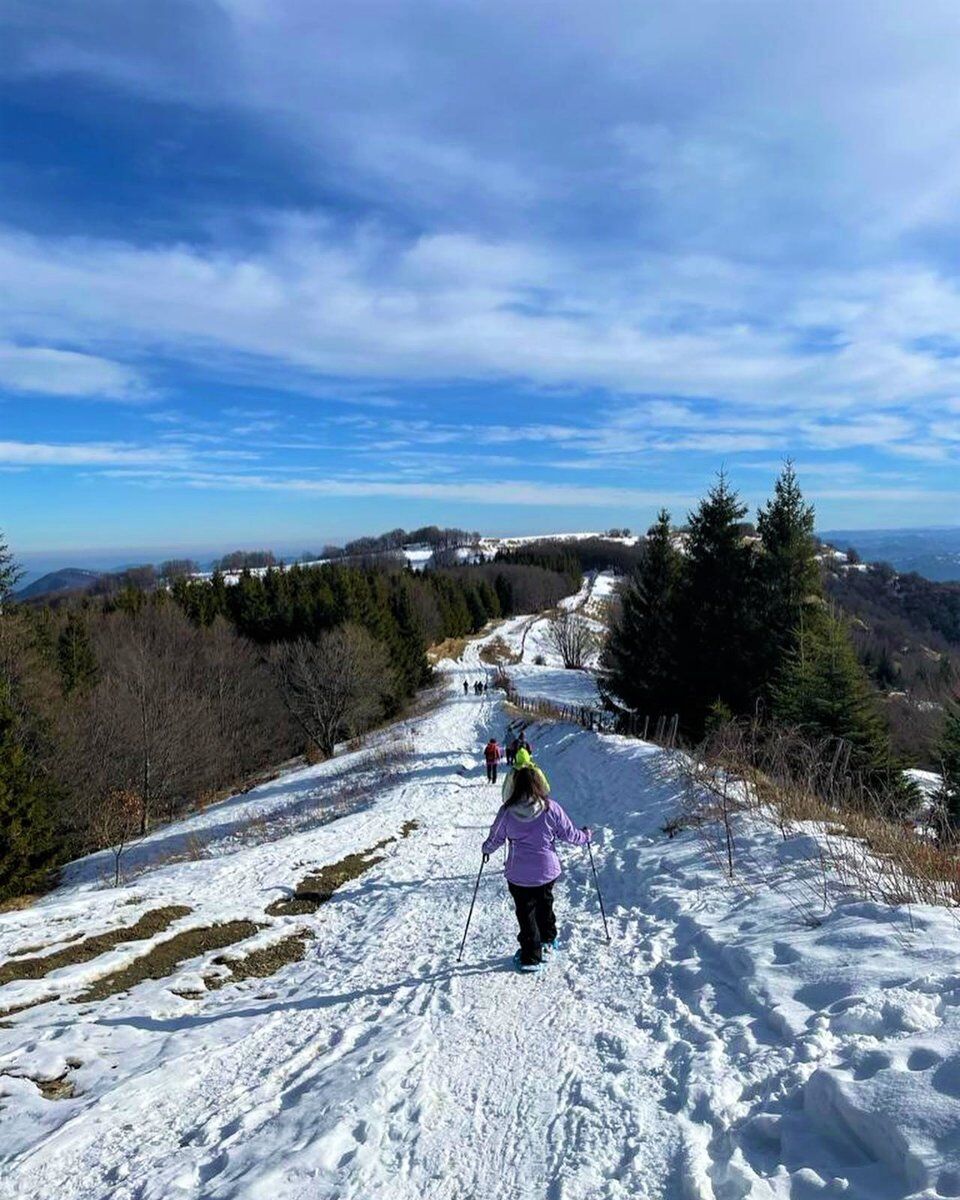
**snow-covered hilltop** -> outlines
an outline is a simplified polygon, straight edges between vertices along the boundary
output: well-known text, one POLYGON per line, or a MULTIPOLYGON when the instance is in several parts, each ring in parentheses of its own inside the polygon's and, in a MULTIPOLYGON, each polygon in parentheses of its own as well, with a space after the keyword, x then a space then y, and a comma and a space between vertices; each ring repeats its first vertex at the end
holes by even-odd
MULTIPOLYGON (((928 1200, 960 1194, 960 927, 948 909, 890 907, 815 887, 807 831, 788 837, 747 819, 736 830, 737 873, 727 883, 698 831, 662 832, 685 800, 681 762, 656 746, 558 723, 526 730, 557 799, 596 834, 595 857, 613 936, 606 946, 588 860, 582 850, 564 850, 565 875, 557 890, 561 950, 539 977, 518 976, 510 967, 516 924, 497 860, 485 871, 463 961, 455 961, 485 836, 500 794, 484 780, 480 751, 490 734, 502 739, 510 718, 499 692, 465 695, 461 684, 493 675, 483 650, 497 637, 516 660, 508 669, 522 692, 562 699, 571 679, 590 689, 590 675, 560 669, 539 618, 514 618, 440 666, 445 680, 438 706, 321 765, 298 769, 155 833, 127 852, 123 887, 104 887, 110 852, 74 863, 60 888, 34 906, 0 916, 0 1196, 7 1200, 406 1200, 499 1197, 521 1200, 802 1200, 831 1195, 856 1200, 928 1200)), ((569 603, 582 609, 612 584, 603 575, 569 603)))

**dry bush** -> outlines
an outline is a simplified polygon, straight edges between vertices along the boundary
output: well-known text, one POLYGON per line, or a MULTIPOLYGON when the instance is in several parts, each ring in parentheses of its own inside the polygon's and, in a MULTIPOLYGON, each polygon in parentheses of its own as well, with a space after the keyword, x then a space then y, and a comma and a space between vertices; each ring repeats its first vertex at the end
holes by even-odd
POLYGON ((442 660, 449 659, 455 661, 461 659, 468 642, 467 637, 449 637, 428 647, 426 654, 429 664, 434 665, 442 660))
POLYGON ((815 906, 825 910, 837 889, 887 904, 924 903, 949 906, 960 905, 960 865, 953 846, 935 838, 929 829, 918 828, 902 814, 897 815, 891 797, 874 792, 846 770, 850 747, 837 739, 811 740, 797 730, 772 728, 756 722, 729 721, 712 731, 697 750, 680 761, 686 788, 680 814, 664 828, 672 835, 679 827, 697 828, 711 857, 729 878, 737 875, 743 883, 789 889, 791 899, 808 917, 815 906), (752 856, 747 839, 738 837, 743 816, 775 826, 784 840, 803 834, 812 835, 790 870, 778 863, 776 876, 752 856))
POLYGON ((312 740, 308 740, 305 745, 303 755, 304 760, 308 766, 317 765, 325 761, 327 756, 322 752, 317 744, 312 740))
POLYGON ((520 661, 521 655, 520 651, 514 651, 504 639, 498 635, 485 644, 479 651, 480 660, 491 665, 515 664, 520 661))
POLYGON ((512 682, 508 674, 501 665, 495 672, 492 679, 492 684, 493 688, 503 691, 509 696, 514 690, 512 682))
POLYGON ((549 619, 547 629, 550 642, 561 657, 565 668, 570 669, 582 669, 597 645, 597 637, 589 623, 579 614, 563 609, 549 619))

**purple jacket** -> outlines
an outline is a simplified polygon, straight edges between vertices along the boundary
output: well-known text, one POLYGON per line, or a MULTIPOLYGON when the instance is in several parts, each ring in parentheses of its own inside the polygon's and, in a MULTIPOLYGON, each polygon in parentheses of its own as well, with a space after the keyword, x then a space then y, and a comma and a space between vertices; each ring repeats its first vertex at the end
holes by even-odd
POLYGON ((554 841, 559 840, 575 845, 585 845, 590 839, 586 833, 574 826, 566 812, 556 801, 548 800, 544 809, 536 815, 522 815, 512 807, 501 807, 481 849, 484 854, 491 854, 508 840, 509 844, 505 868, 505 876, 509 882, 526 887, 538 886, 553 881, 561 874, 561 864, 554 848, 554 841))

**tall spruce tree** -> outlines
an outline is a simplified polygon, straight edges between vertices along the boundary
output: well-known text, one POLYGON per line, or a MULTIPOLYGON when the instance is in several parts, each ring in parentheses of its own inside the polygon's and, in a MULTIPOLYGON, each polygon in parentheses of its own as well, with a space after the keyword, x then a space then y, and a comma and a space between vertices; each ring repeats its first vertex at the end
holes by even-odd
POLYGON ((756 563, 756 594, 758 623, 756 653, 759 682, 768 696, 785 658, 797 645, 803 620, 822 604, 822 585, 819 565, 815 556, 814 507, 805 502, 792 464, 788 460, 776 482, 773 497, 758 511, 757 530, 760 537, 760 551, 756 563))
POLYGON ((720 701, 737 715, 750 710, 758 692, 755 669, 754 554, 739 525, 747 510, 722 471, 713 487, 689 518, 689 531, 679 590, 677 652, 681 720, 687 731, 698 737, 703 731, 709 712, 720 701))
POLYGON ((938 756, 942 777, 940 796, 947 817, 954 831, 960 831, 960 699, 948 707, 944 728, 938 747, 938 756))
POLYGON ((76 690, 81 690, 93 684, 97 676, 97 661, 85 622, 81 614, 74 610, 68 614, 67 620, 57 639, 57 664, 60 676, 61 686, 65 696, 76 690))
POLYGON ((10 550, 4 535, 0 532, 0 611, 11 602, 13 592, 24 572, 10 550))
POLYGON ((892 752, 888 733, 865 673, 857 658, 844 623, 834 614, 822 610, 812 619, 804 623, 796 645, 787 655, 773 690, 773 710, 776 721, 796 728, 812 739, 839 739, 850 748, 845 770, 877 795, 886 797, 893 806, 906 799, 909 790, 892 752))
POLYGON ((0 900, 21 894, 38 886, 56 861, 59 847, 55 812, 56 796, 52 785, 31 760, 18 716, 4 689, 0 694, 0 900))
POLYGON ((629 583, 621 592, 621 611, 605 645, 603 656, 607 687, 615 696, 645 716, 673 713, 676 697, 675 626, 675 601, 681 561, 672 539, 669 513, 661 508, 655 525, 648 532, 644 556, 629 583))

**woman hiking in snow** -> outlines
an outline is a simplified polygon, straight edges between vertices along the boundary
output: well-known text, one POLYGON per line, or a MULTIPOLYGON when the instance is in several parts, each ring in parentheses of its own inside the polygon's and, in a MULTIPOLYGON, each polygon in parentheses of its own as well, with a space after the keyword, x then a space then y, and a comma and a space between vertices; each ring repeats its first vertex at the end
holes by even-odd
POLYGON ((505 776, 502 786, 502 800, 504 804, 509 804, 517 777, 518 772, 524 768, 532 768, 538 778, 539 783, 544 794, 549 794, 550 785, 546 775, 534 761, 528 749, 521 748, 515 751, 513 769, 505 776))
POLYGON ((577 829, 561 806, 550 798, 537 770, 528 766, 517 769, 511 795, 498 812, 481 851, 487 857, 507 841, 509 845, 504 872, 514 901, 519 928, 518 939, 520 948, 514 959, 521 971, 536 971, 542 966, 544 949, 553 950, 557 934, 553 903, 553 885, 561 872, 561 864, 553 845, 557 840, 581 846, 591 840, 591 830, 577 829))

